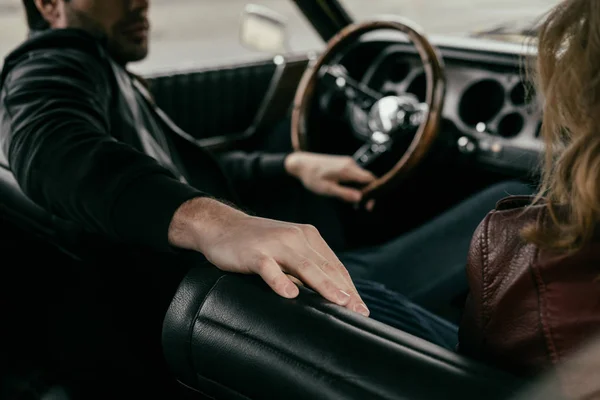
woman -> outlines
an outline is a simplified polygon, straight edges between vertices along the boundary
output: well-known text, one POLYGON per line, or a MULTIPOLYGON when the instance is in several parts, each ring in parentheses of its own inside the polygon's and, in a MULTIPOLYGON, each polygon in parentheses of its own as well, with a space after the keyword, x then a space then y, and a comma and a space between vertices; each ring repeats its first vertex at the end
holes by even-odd
POLYGON ((467 268, 470 292, 459 334, 459 350, 463 353, 518 373, 534 374, 562 361, 600 328, 600 239, 596 233, 600 216, 600 127, 597 121, 600 114, 600 0, 566 0, 554 8, 543 22, 539 31, 537 69, 539 91, 544 98, 543 136, 547 148, 540 192, 535 198, 515 197, 505 199, 481 223, 472 241, 467 268))

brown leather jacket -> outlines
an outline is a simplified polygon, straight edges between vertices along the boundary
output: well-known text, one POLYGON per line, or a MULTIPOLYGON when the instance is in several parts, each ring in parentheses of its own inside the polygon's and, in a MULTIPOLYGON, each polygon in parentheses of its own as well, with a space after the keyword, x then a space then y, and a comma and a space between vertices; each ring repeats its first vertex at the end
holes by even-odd
POLYGON ((574 254, 567 255, 553 254, 523 240, 519 232, 525 225, 549 217, 547 209, 544 205, 529 206, 533 198, 512 196, 499 202, 494 211, 490 212, 475 232, 469 254, 467 271, 470 291, 459 333, 459 350, 467 355, 520 374, 534 374, 561 361, 574 350, 578 348, 600 328, 600 243, 595 243, 574 254))

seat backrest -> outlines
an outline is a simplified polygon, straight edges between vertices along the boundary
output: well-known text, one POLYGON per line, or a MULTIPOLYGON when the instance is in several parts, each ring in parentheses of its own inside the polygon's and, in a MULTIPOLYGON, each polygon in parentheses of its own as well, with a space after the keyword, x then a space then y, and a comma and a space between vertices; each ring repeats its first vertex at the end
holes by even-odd
POLYGON ((326 301, 311 291, 303 289, 299 298, 292 300, 283 299, 270 290, 259 278, 225 273, 211 266, 192 269, 182 283, 167 313, 163 327, 163 347, 167 361, 178 380, 186 387, 195 390, 200 398, 229 399, 360 399, 504 399, 512 395, 522 383, 519 379, 481 364, 381 323, 358 315, 326 301))

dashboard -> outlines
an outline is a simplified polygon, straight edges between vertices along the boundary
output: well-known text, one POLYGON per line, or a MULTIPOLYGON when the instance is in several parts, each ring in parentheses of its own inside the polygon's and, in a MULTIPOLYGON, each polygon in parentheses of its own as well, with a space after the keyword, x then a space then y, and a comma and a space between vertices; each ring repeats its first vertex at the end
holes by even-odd
MULTIPOLYGON (((445 63, 446 89, 441 135, 451 136, 460 152, 474 156, 477 161, 487 166, 524 173, 536 168, 544 146, 539 137, 541 125, 541 103, 530 82, 528 68, 533 59, 524 46, 474 39, 445 39, 445 43, 431 38, 432 43, 439 49, 445 63)), ((397 33, 384 31, 365 36, 346 52, 342 62, 353 77, 369 87, 385 95, 412 93, 421 101, 425 101, 425 77, 422 62, 413 46, 397 33)), ((353 129, 360 132, 368 129, 360 112, 351 112, 351 122, 353 129)))

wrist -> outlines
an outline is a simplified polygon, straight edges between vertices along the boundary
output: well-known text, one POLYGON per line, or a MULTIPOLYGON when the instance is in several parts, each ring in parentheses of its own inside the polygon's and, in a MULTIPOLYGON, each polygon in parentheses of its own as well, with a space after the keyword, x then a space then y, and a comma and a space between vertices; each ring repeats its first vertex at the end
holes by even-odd
POLYGON ((210 245, 227 231, 227 227, 232 224, 234 219, 247 215, 232 207, 213 199, 205 197, 199 197, 190 200, 182 204, 174 214, 169 227, 169 243, 173 246, 189 250, 194 250, 203 253, 210 247, 210 245))

